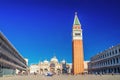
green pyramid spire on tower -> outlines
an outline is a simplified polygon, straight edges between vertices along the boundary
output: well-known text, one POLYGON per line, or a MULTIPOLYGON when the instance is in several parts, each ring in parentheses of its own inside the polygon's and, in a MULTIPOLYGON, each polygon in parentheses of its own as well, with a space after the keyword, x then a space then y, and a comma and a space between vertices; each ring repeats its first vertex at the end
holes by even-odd
POLYGON ((75 16, 73 25, 81 25, 77 16, 77 12, 75 12, 75 16))

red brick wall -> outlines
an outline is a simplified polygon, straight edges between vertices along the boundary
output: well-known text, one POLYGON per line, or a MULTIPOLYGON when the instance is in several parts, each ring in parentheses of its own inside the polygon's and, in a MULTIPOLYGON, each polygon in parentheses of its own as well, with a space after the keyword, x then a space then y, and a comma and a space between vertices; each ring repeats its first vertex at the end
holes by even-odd
POLYGON ((73 74, 83 73, 84 71, 84 60, 83 49, 83 45, 82 40, 73 40, 72 45, 72 49, 73 63, 73 74))

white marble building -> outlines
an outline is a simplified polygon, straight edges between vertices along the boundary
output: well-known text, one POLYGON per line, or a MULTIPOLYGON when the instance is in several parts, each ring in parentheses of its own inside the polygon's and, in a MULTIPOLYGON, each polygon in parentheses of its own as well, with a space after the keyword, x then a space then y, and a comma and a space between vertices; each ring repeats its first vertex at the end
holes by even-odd
MULTIPOLYGON (((72 69, 72 63, 68 63, 64 60, 63 60, 59 62, 57 58, 54 56, 53 59, 52 57, 50 61, 46 60, 42 61, 37 64, 34 64, 30 65, 29 70, 30 70, 30 74, 35 73, 40 74, 44 74, 48 72, 51 72, 56 74, 67 73, 71 73, 72 69)), ((90 61, 84 61, 84 72, 87 73, 88 73, 88 62, 90 61)))
POLYGON ((38 73, 39 71, 39 66, 36 64, 32 64, 30 67, 30 73, 38 73))
MULTIPOLYGON (((60 62, 58 60, 54 55, 53 59, 52 57, 50 61, 46 60, 42 61, 44 62, 39 62, 38 64, 34 65, 30 65, 30 69, 29 67, 30 71, 30 73, 34 73, 34 72, 39 74, 43 74, 47 72, 51 72, 57 74, 59 74, 63 72, 63 68, 65 70, 64 68, 66 68, 66 62, 67 61, 63 60, 60 62), (64 65, 65 67, 63 67, 64 65)), ((72 67, 69 67, 70 71, 72 67)), ((68 66, 70 65, 68 64, 67 64, 68 66)))
POLYGON ((84 61, 84 73, 88 73, 88 65, 89 61, 84 61))

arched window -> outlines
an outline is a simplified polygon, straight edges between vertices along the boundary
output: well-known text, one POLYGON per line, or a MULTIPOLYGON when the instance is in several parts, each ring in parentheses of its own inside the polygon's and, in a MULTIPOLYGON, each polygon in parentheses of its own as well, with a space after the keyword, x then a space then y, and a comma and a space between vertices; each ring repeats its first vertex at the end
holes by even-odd
POLYGON ((56 64, 52 63, 51 62, 50 67, 55 67, 55 65, 56 64))
POLYGON ((105 56, 106 58, 106 53, 105 56))
POLYGON ((113 64, 115 64, 115 59, 113 59, 113 64))
POLYGON ((113 56, 114 55, 114 51, 112 51, 113 56))
POLYGON ((110 55, 111 57, 111 53, 110 51, 110 55))
POLYGON ((111 60, 111 65, 112 63, 112 58, 111 60))
POLYGON ((116 63, 119 63, 119 59, 117 57, 116 59, 116 63))
POLYGON ((120 50, 119 48, 119 52, 120 54, 120 50))
POLYGON ((116 55, 117 54, 117 50, 115 50, 116 55))
POLYGON ((108 59, 107 63, 108 61, 108 66, 110 64, 108 59))
POLYGON ((48 69, 46 68, 43 70, 48 71, 48 69))
POLYGON ((108 56, 109 56, 108 52, 107 55, 108 56))

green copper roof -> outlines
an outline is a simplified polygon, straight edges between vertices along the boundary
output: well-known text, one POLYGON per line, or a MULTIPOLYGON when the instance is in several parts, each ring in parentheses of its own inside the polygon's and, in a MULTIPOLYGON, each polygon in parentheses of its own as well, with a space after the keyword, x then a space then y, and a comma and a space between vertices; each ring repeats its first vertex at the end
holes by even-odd
POLYGON ((75 12, 74 24, 72 25, 81 25, 77 16, 77 12, 75 12))

